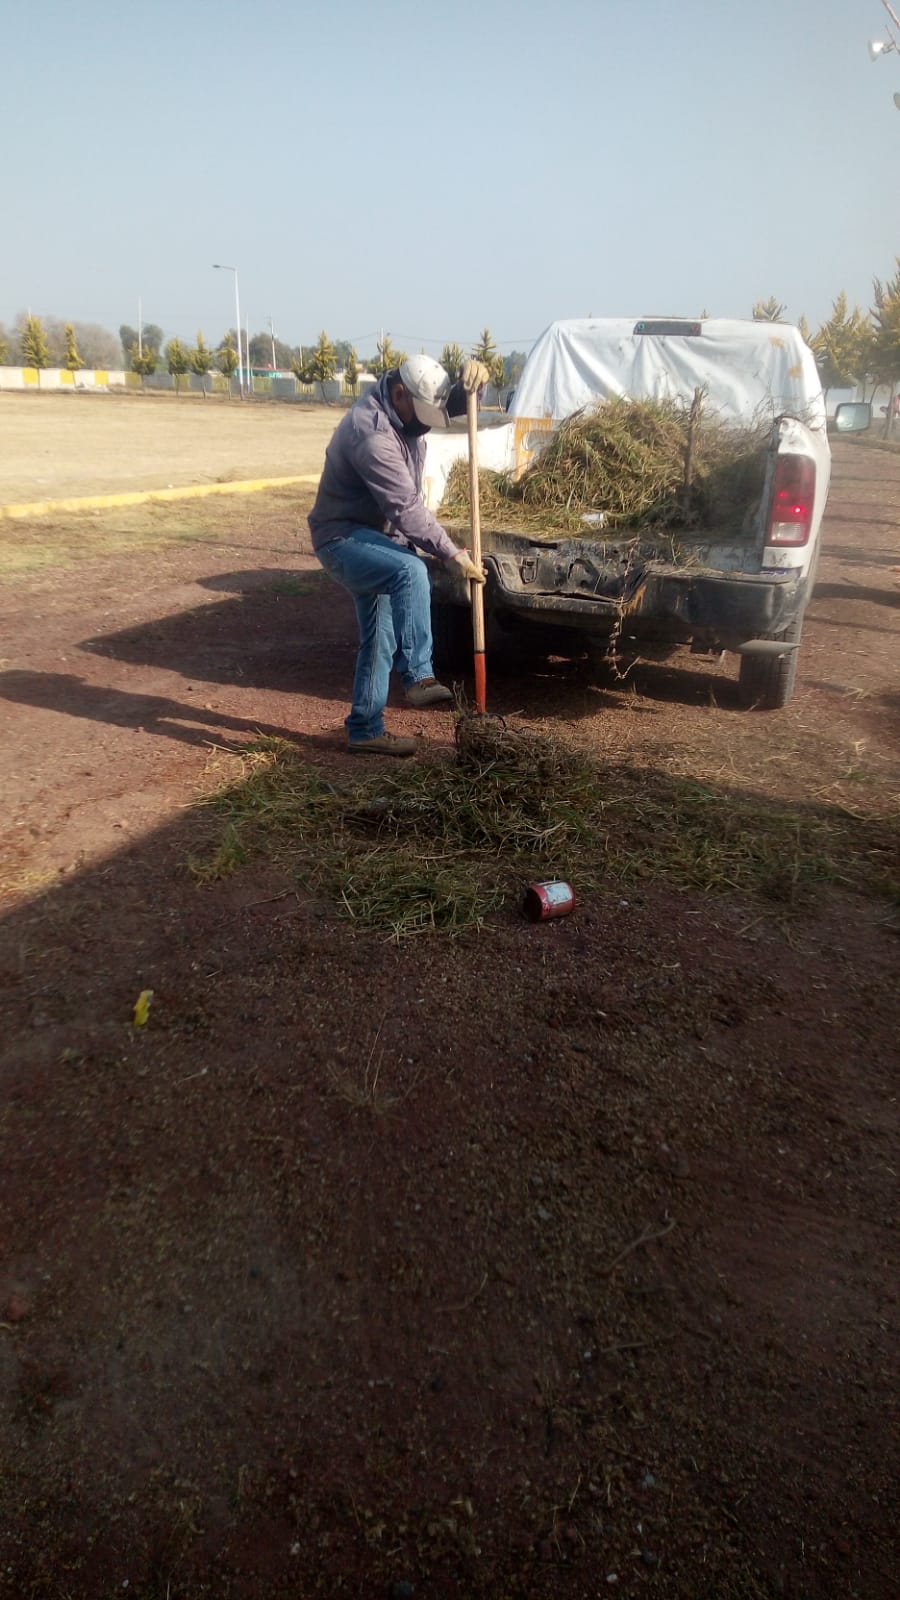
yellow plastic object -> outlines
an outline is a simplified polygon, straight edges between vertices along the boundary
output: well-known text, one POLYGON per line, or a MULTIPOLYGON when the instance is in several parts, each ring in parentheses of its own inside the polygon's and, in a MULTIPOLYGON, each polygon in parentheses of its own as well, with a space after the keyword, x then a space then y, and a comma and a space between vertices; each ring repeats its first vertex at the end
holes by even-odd
POLYGON ((522 417, 515 418, 514 435, 514 457, 513 478, 518 479, 534 459, 536 450, 546 441, 538 439, 536 435, 550 435, 554 430, 553 420, 548 416, 534 418, 522 417))
POLYGON ((133 1025, 136 1029, 147 1024, 150 1006, 155 992, 151 989, 141 990, 134 1008, 133 1025))

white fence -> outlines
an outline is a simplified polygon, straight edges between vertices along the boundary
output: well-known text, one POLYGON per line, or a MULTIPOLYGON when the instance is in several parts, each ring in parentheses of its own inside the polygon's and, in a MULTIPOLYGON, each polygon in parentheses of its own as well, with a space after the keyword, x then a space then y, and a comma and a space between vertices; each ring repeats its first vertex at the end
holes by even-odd
POLYGON ((136 375, 120 370, 85 369, 72 372, 66 369, 47 368, 40 370, 34 368, 0 366, 0 389, 13 390, 60 390, 69 388, 86 389, 125 388, 136 375))
MULTIPOLYGON (((176 378, 167 372, 155 373, 145 378, 129 370, 79 370, 73 373, 65 369, 0 366, 0 390, 38 391, 95 390, 106 391, 120 389, 160 391, 199 392, 240 395, 237 376, 230 379, 215 371, 202 375, 191 373, 176 378)), ((341 374, 326 382, 302 383, 293 376, 253 377, 249 382, 249 391, 253 396, 285 400, 297 399, 327 404, 345 403, 366 394, 378 381, 369 373, 361 374, 355 390, 351 390, 341 374)), ((482 400, 483 405, 502 404, 501 396, 489 386, 482 400)))
MULTIPOLYGON (((65 369, 51 368, 42 369, 0 366, 0 390, 36 391, 99 390, 123 389, 159 391, 199 392, 240 395, 238 377, 230 379, 215 371, 202 375, 188 373, 176 378, 167 372, 155 373, 144 378, 129 370, 79 370, 73 373, 65 369)), ((294 377, 254 377, 249 380, 244 376, 245 390, 254 395, 282 399, 300 399, 332 404, 356 397, 339 378, 323 383, 301 383, 294 377)), ((369 380, 358 384, 358 393, 364 393, 373 383, 369 380)))

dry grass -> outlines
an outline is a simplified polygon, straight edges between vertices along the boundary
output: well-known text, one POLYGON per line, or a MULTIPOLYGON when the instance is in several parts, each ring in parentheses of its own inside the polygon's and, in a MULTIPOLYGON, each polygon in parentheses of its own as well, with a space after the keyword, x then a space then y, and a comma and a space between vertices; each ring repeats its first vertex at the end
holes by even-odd
POLYGON ((404 1102, 417 1086, 421 1078, 421 1068, 416 1069, 405 1084, 395 1062, 390 1073, 383 1076, 385 1064, 385 1048, 380 1043, 382 1029, 387 1018, 383 1016, 375 1033, 372 1044, 365 1058, 360 1056, 348 1061, 332 1061, 326 1067, 329 1081, 337 1096, 352 1109, 371 1113, 378 1117, 384 1116, 404 1102), (389 1075, 391 1079, 391 1086, 385 1081, 389 1075))
MULTIPOLYGON (((634 533, 657 532, 687 536, 714 528, 719 532, 740 532, 750 506, 755 513, 762 491, 771 421, 743 427, 704 417, 699 401, 693 410, 678 402, 614 398, 565 420, 521 477, 486 471, 479 476, 483 520, 533 533, 563 531, 597 539, 597 523, 585 523, 585 517, 602 517, 604 529, 634 533)), ((442 508, 448 516, 464 515, 468 506, 468 469, 465 461, 453 464, 442 508)))
POLYGON ((402 938, 431 930, 451 934, 483 923, 535 878, 566 877, 578 889, 656 880, 709 893, 734 893, 789 907, 817 882, 829 881, 869 895, 900 897, 897 812, 863 819, 838 806, 784 804, 652 770, 595 762, 560 741, 508 726, 498 719, 463 718, 458 725, 456 758, 409 764, 357 780, 328 777, 285 741, 263 739, 246 750, 244 777, 209 798, 224 823, 222 840, 209 861, 191 863, 200 882, 228 875, 252 856, 268 854, 358 924, 402 938))
POLYGON ((310 492, 298 486, 244 496, 175 501, 73 513, 63 516, 16 521, 0 518, 0 584, 14 584, 42 571, 68 569, 86 560, 98 560, 123 553, 159 549, 187 543, 223 544, 234 531, 243 536, 250 521, 261 526, 290 514, 299 525, 310 502, 310 492))
POLYGON ((0 522, 0 583, 13 583, 43 570, 69 568, 86 559, 100 559, 126 551, 139 551, 192 541, 218 542, 220 534, 201 518, 179 510, 150 506, 115 512, 83 512, 71 515, 62 520, 49 519, 32 522, 0 522))
POLYGON ((265 478, 320 471, 327 443, 344 413, 343 408, 260 400, 254 404, 184 394, 16 393, 0 392, 0 425, 4 447, 0 457, 0 504, 241 479, 265 478))

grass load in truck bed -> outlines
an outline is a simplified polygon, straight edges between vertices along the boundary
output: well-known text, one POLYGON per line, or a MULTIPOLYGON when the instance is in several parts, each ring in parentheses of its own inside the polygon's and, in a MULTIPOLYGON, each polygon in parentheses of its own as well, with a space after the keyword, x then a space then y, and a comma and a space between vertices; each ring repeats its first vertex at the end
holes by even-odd
MULTIPOLYGON (((526 532, 531 536, 566 534, 596 539, 611 531, 701 538, 713 531, 735 537, 752 521, 762 494, 772 419, 743 426, 703 417, 699 392, 691 406, 672 400, 611 399, 565 420, 521 476, 484 470, 480 473, 481 517, 486 527, 526 532)), ((459 460, 450 471, 440 512, 451 520, 469 516, 468 461, 459 460)))

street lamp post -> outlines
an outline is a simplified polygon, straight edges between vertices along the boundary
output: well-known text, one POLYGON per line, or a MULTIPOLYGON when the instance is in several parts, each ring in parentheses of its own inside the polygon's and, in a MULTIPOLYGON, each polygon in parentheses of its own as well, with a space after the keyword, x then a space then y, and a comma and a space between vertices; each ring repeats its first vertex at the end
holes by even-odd
POLYGON ((243 400, 244 392, 243 361, 241 339, 241 331, 238 274, 237 267, 216 263, 212 265, 215 270, 224 270, 232 272, 234 276, 236 320, 236 329, 238 364, 238 375, 240 394, 243 400))

